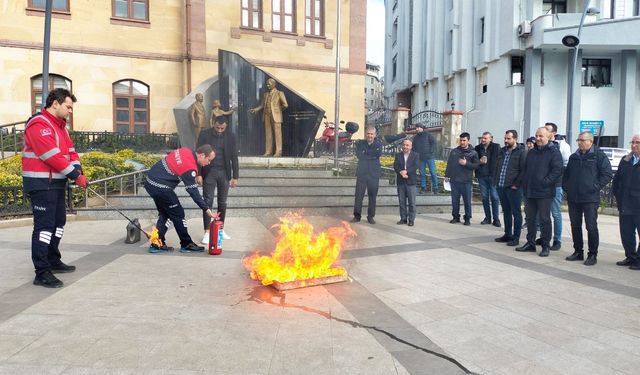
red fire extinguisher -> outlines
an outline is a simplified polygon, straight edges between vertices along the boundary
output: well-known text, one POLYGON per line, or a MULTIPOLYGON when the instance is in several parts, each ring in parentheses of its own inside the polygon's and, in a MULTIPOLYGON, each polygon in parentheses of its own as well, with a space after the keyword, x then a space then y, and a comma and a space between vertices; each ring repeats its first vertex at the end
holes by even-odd
POLYGON ((209 254, 214 255, 218 255, 222 253, 223 229, 223 223, 219 217, 220 214, 219 211, 210 223, 209 230, 209 254))

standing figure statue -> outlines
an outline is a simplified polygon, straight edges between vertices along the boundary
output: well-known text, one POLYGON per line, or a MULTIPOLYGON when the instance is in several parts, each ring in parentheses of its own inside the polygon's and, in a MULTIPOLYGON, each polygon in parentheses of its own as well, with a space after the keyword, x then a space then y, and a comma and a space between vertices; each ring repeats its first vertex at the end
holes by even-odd
POLYGON ((194 139, 197 140, 199 135, 200 131, 205 128, 205 110, 203 102, 204 98, 202 93, 197 93, 195 97, 196 99, 195 103, 192 105, 190 113, 190 118, 192 122, 192 126, 194 135, 194 139))
POLYGON ((249 112, 252 113, 263 111, 263 118, 265 130, 265 154, 262 156, 271 156, 278 157, 282 156, 282 113, 288 106, 284 93, 276 89, 276 82, 273 78, 269 78, 266 83, 267 87, 269 91, 265 93, 260 106, 250 109, 249 112), (275 153, 273 153, 273 140, 275 137, 275 153))
POLYGON ((218 117, 223 116, 228 116, 232 114, 234 112, 235 108, 231 107, 228 111, 224 111, 221 107, 221 105, 220 100, 216 99, 214 100, 213 101, 212 108, 210 117, 209 122, 210 127, 213 128, 215 123, 215 119, 218 117))

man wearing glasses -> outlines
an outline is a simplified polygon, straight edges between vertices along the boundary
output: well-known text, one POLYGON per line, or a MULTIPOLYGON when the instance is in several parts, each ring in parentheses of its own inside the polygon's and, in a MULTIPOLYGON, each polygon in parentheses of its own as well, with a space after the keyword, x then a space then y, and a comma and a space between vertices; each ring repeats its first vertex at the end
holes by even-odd
POLYGON ((631 152, 620 161, 618 169, 613 180, 612 190, 616 200, 619 213, 619 223, 621 239, 625 252, 626 259, 615 263, 620 266, 627 266, 633 270, 640 270, 640 256, 636 247, 636 233, 640 233, 640 133, 633 136, 631 143, 631 152))
POLYGON ((599 233, 597 225, 597 213, 600 201, 600 190, 610 182, 612 177, 612 169, 607 156, 600 149, 593 145, 593 135, 587 131, 580 133, 578 140, 578 150, 570 156, 563 175, 562 184, 567 197, 574 251, 572 255, 565 258, 569 261, 584 261, 584 265, 591 266, 596 265, 599 242, 599 233), (585 221, 588 238, 588 257, 584 260, 582 225, 583 215, 585 221))

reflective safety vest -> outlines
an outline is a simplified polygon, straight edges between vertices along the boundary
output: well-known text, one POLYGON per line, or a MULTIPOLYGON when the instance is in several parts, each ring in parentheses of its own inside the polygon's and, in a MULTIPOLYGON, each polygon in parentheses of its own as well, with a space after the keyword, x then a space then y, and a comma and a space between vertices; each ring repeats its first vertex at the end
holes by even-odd
POLYGON ((75 179, 81 173, 79 157, 75 150, 74 145, 65 126, 65 122, 44 111, 31 118, 26 125, 24 135, 24 146, 22 154, 22 171, 24 191, 27 192, 35 190, 62 189, 66 186, 67 178, 75 179))

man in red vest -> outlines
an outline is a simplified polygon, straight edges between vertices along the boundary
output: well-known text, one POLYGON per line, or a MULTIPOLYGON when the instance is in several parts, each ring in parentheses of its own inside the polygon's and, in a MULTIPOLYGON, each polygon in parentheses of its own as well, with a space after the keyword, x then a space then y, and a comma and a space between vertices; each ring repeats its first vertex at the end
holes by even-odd
POLYGON ((159 217, 156 226, 162 246, 150 245, 149 252, 153 253, 164 252, 174 250, 165 244, 165 235, 168 229, 166 221, 171 220, 180 239, 181 251, 183 253, 204 251, 204 247, 198 245, 193 242, 187 230, 187 224, 184 210, 174 190, 181 180, 193 200, 211 219, 214 215, 200 193, 196 181, 198 166, 208 166, 215 157, 215 153, 210 145, 205 144, 198 147, 195 153, 187 148, 180 148, 172 151, 164 158, 151 167, 147 174, 144 186, 154 201, 159 213, 159 217))
POLYGON ((36 274, 33 284, 51 288, 63 287, 63 282, 54 276, 53 273, 75 272, 76 267, 62 262, 59 247, 66 221, 65 189, 68 179, 75 180, 76 185, 86 188, 88 182, 82 172, 78 155, 66 129, 66 118, 72 113, 75 96, 65 89, 59 88, 51 91, 47 97, 44 111, 33 116, 27 123, 24 134, 24 146, 22 154, 23 193, 29 196, 32 205, 34 226, 32 237, 32 259, 36 274))

